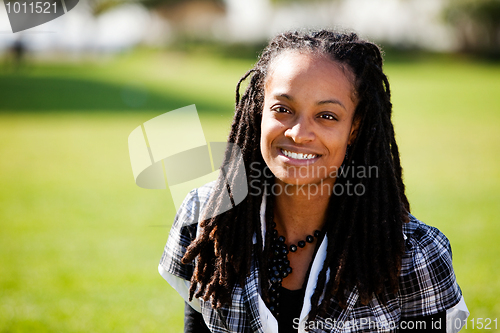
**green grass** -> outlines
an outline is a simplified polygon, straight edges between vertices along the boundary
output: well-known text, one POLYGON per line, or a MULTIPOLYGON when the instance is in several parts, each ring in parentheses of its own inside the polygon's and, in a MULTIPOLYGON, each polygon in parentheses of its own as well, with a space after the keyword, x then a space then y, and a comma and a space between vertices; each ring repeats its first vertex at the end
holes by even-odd
MULTIPOLYGON (((182 301, 158 274, 156 269, 175 211, 167 191, 141 189, 134 184, 128 155, 127 138, 130 132, 145 121, 170 110, 194 103, 198 108, 208 141, 224 140, 229 127, 233 104, 235 82, 252 65, 248 61, 184 55, 139 52, 100 62, 32 64, 29 70, 16 74, 0 74, 0 332, 159 332, 182 332, 182 301)), ((409 63, 388 63, 387 70, 393 90, 394 119, 405 172, 405 180, 414 215, 425 222, 441 229, 451 241, 454 253, 454 268, 473 318, 500 318, 500 246, 498 242, 500 227, 496 220, 500 213, 500 96, 499 91, 500 65, 436 60, 409 63)))

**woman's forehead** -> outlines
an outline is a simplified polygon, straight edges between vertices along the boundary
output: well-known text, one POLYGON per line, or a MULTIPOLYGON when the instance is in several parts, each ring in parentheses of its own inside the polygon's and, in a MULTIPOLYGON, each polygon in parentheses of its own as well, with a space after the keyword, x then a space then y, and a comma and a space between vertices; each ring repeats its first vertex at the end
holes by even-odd
POLYGON ((264 84, 264 92, 269 91, 270 84, 273 86, 292 87, 297 78, 305 77, 312 78, 313 84, 318 84, 328 82, 329 80, 341 78, 348 87, 353 102, 356 101, 355 77, 351 70, 343 63, 333 60, 327 55, 318 52, 291 50, 287 50, 276 56, 272 61, 269 66, 264 84))

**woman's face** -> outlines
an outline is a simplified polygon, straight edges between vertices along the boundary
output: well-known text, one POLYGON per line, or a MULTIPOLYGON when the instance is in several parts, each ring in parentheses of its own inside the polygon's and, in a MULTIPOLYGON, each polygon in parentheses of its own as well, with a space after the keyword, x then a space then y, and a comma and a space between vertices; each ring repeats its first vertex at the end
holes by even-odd
POLYGON ((356 105, 353 74, 338 63, 322 56, 291 51, 279 55, 272 63, 264 87, 264 106, 262 116, 260 145, 264 161, 276 177, 285 184, 300 185, 325 182, 332 184, 335 182, 336 172, 343 162, 347 146, 354 139, 358 124, 353 122, 356 105))

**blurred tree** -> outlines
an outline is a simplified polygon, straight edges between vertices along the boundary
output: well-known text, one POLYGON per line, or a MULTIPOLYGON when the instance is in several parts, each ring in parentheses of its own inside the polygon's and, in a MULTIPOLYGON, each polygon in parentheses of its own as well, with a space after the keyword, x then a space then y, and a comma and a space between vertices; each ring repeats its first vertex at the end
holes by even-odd
POLYGON ((137 3, 141 4, 147 8, 151 9, 162 8, 166 8, 170 9, 180 7, 194 3, 209 3, 217 5, 222 6, 225 0, 87 0, 88 5, 89 5, 94 16, 97 16, 119 5, 130 3, 137 3))
POLYGON ((500 56, 500 0, 449 0, 444 12, 444 16, 447 22, 451 23, 456 30, 461 43, 462 51, 475 53, 479 52, 493 55, 500 56))
POLYGON ((294 3, 307 3, 316 2, 320 2, 333 1, 331 0, 270 0, 268 1, 275 5, 287 4, 294 3))
POLYGON ((127 4, 138 4, 157 14, 161 18, 168 22, 168 33, 176 39, 191 39, 204 38, 211 35, 214 25, 225 16, 225 5, 224 0, 85 0, 93 16, 97 17, 102 14, 119 6, 127 4))
POLYGON ((184 5, 188 3, 196 2, 200 3, 202 2, 206 2, 221 5, 225 4, 223 0, 195 0, 197 1, 191 0, 141 0, 140 2, 144 5, 149 8, 164 7, 170 7, 172 8, 184 5))
POLYGON ((126 1, 120 0, 87 0, 88 5, 90 8, 90 10, 94 17, 96 17, 113 8, 123 4, 127 2, 126 1))
POLYGON ((156 12, 159 16, 167 20, 173 34, 177 40, 203 40, 213 38, 213 31, 217 24, 224 20, 226 13, 225 1, 221 0, 140 0, 141 3, 151 10, 156 12))

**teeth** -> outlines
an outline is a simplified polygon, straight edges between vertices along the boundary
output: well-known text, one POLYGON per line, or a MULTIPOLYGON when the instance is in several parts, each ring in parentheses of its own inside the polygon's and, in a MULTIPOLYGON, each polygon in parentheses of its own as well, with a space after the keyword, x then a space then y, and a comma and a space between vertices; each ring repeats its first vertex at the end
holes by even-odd
POLYGON ((283 150, 281 150, 284 155, 290 158, 297 159, 301 159, 299 160, 306 159, 312 159, 318 156, 315 154, 310 154, 296 153, 285 150, 281 149, 283 150))

